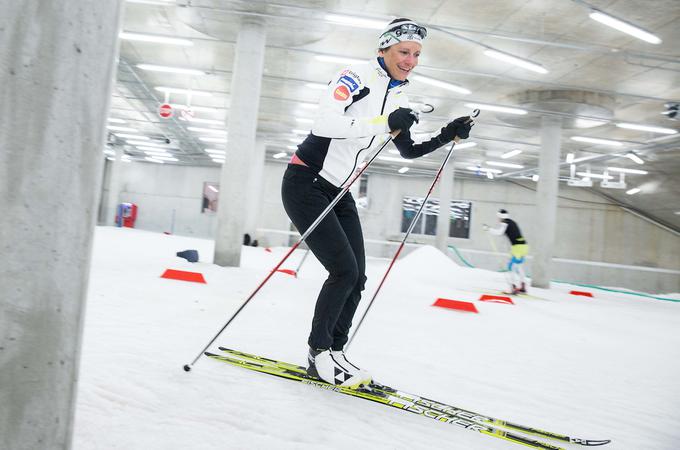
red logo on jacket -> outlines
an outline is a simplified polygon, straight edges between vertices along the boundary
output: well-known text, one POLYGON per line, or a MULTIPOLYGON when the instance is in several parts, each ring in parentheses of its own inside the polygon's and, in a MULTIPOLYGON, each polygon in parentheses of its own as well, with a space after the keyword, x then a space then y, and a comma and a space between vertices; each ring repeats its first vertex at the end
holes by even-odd
POLYGON ((344 85, 341 85, 336 88, 334 92, 334 98, 337 100, 344 101, 348 99, 350 95, 348 88, 344 85))

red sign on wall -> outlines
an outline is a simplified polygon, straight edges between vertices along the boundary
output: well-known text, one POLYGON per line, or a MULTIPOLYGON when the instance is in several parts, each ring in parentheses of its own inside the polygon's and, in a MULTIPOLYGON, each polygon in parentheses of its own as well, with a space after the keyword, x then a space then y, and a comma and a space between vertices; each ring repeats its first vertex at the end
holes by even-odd
POLYGON ((158 109, 158 113, 161 118, 168 118, 172 117, 173 114, 173 110, 171 105, 166 103, 160 105, 158 109))

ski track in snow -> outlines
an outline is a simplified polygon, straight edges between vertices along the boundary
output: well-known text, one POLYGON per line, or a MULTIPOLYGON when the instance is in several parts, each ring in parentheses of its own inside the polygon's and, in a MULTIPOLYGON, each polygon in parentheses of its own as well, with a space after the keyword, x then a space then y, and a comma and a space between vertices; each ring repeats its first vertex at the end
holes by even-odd
MULTIPOLYGON (((74 439, 75 450, 274 449, 507 449, 521 446, 362 400, 259 374, 202 357, 188 375, 181 366, 191 361, 283 256, 286 248, 243 248, 242 268, 222 268, 211 264, 213 241, 101 226, 96 230, 83 344, 74 439), (203 272, 208 284, 189 283, 159 278, 166 268, 203 272), (194 265, 174 256, 177 251, 198 248, 202 261, 194 265)), ((569 285, 554 284, 552 290, 531 289, 531 293, 546 300, 517 298, 514 305, 478 303, 482 288, 504 289, 504 274, 460 267, 433 247, 422 247, 399 259, 378 296, 348 355, 385 384, 495 417, 575 437, 613 440, 601 449, 677 449, 680 436, 676 418, 680 408, 680 304, 594 290, 595 299, 568 295, 569 285), (437 297, 476 302, 479 316, 430 307, 437 297)), ((297 278, 276 273, 211 348, 221 345, 304 365, 306 345, 316 295, 325 275, 323 267, 310 255, 297 278)), ((354 323, 357 323, 390 261, 370 258, 367 262, 369 280, 354 323)), ((298 249, 282 267, 294 270, 305 252, 298 249)), ((680 298, 678 293, 663 296, 680 298)))

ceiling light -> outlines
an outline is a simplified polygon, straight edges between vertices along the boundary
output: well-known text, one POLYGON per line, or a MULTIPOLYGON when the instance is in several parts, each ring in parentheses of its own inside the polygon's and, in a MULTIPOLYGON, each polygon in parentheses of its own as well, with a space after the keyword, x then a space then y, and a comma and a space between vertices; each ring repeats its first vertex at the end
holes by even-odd
POLYGON ((191 131, 202 133, 213 133, 225 135, 227 134, 227 131, 223 129, 211 129, 213 128, 196 127, 190 126, 186 128, 191 131))
POLYGON ((155 153, 171 155, 166 150, 154 147, 138 146, 136 146, 136 148, 145 151, 145 153, 155 153))
POLYGON ((565 160, 567 163, 572 164, 574 161, 575 156, 574 153, 568 153, 565 160))
POLYGON ((522 153, 522 150, 516 149, 514 150, 512 150, 501 155, 502 160, 503 159, 507 159, 522 153))
POLYGON ((301 137, 296 137, 298 138, 289 138, 288 140, 289 142, 298 143, 300 142, 301 137))
POLYGON ((226 153, 226 151, 224 150, 207 148, 203 150, 212 155, 225 155, 226 153))
POLYGON ((628 153, 624 155, 624 156, 641 165, 644 164, 644 160, 643 160, 637 155, 633 153, 628 153))
POLYGON ((357 17, 345 15, 331 14, 326 14, 324 17, 325 20, 340 24, 345 25, 361 28, 381 30, 386 27, 386 21, 368 19, 357 17))
POLYGON ((224 121, 217 120, 213 119, 209 119, 199 118, 189 117, 185 119, 183 117, 182 120, 185 120, 193 123, 197 123, 210 124, 219 126, 224 127, 226 126, 224 121))
POLYGON ((477 103, 466 103, 465 106, 469 108, 476 109, 508 113, 512 114, 523 115, 527 114, 527 111, 523 109, 494 105, 485 104, 477 103))
POLYGON ((475 142, 463 142, 465 143, 460 143, 455 145, 455 148, 458 150, 469 148, 477 146, 477 143, 475 142))
POLYGON ((112 125, 107 125, 106 128, 113 131, 117 131, 128 132, 136 133, 140 132, 137 129, 129 127, 125 127, 112 125))
MULTIPOLYGON (((148 140, 126 140, 126 143, 132 145, 139 145, 155 147, 163 148, 167 148, 167 145, 163 145, 151 142, 148 141, 149 138, 143 137, 147 139, 148 140)), ((139 138, 142 139, 141 135, 139 138)))
POLYGON ((539 181, 540 177, 539 175, 535 174, 531 176, 532 180, 532 181, 537 182, 539 181))
POLYGON ((316 55, 315 58, 320 61, 344 64, 366 64, 368 61, 354 58, 340 56, 330 55, 316 55))
POLYGON ((140 135, 121 133, 115 132, 114 135, 121 138, 130 139, 145 140, 149 140, 150 138, 146 136, 140 135))
POLYGON ((487 178, 490 179, 494 179, 494 176, 492 172, 488 171, 486 173, 487 178))
POLYGON ((180 160, 176 158, 171 156, 156 156, 154 155, 153 157, 160 160, 165 161, 177 162, 180 160))
POLYGON ((523 165, 510 163, 493 161, 486 161, 485 163, 488 165, 496 166, 501 167, 515 168, 520 169, 525 167, 523 165))
POLYGON ((544 74, 549 73, 547 69, 541 65, 509 54, 507 53, 491 49, 485 49, 484 54, 493 58, 530 70, 539 73, 544 74))
POLYGON ((187 110, 199 112, 215 113, 219 113, 220 112, 217 108, 198 106, 191 106, 180 104, 170 103, 171 107, 181 110, 187 110))
POLYGON ((583 142, 603 145, 614 146, 622 146, 623 142, 611 140, 587 137, 576 136, 572 136, 570 139, 579 142, 583 142))
POLYGON ((394 149, 390 149, 388 152, 392 154, 399 155, 400 155, 400 152, 398 150, 394 149))
POLYGON ((673 213, 676 215, 680 215, 680 211, 677 211, 673 213))
POLYGON ((193 46, 193 42, 187 39, 175 38, 176 37, 161 36, 148 34, 144 34, 128 32, 123 31, 119 35, 120 38, 124 40, 137 41, 160 43, 182 46, 193 46))
POLYGON ((308 88, 316 90, 326 90, 328 87, 329 86, 324 84, 318 83, 305 83, 305 86, 308 88))
POLYGON ((289 145, 285 147, 288 149, 292 150, 296 150, 299 148, 295 145, 289 145))
POLYGON ((589 178, 608 179, 612 179, 613 177, 609 175, 590 173, 592 172, 577 172, 576 174, 581 176, 585 178, 589 178))
POLYGON ((631 189, 626 191, 626 194, 631 195, 633 195, 640 192, 642 190, 639 188, 633 188, 631 189))
POLYGON ((407 172, 408 170, 409 172, 409 167, 403 167, 399 169, 398 168, 398 173, 402 174, 407 172))
POLYGON ((590 18, 608 26, 628 34, 632 36, 652 44, 659 44, 663 41, 656 36, 630 23, 614 17, 598 10, 592 10, 589 16, 590 18))
POLYGON ((308 130, 296 129, 292 129, 291 131, 296 134, 307 135, 311 132, 308 130))
POLYGON ((225 138, 211 137, 199 137, 199 140, 206 142, 219 143, 226 143, 227 141, 227 139, 225 138))
POLYGON ((165 161, 156 158, 150 157, 145 157, 145 160, 152 162, 159 163, 163 164, 164 162, 165 161))
POLYGON ((678 134, 677 130, 669 128, 659 127, 647 125, 643 125, 630 123, 617 123, 616 126, 620 128, 652 132, 652 133, 669 134, 678 134))
POLYGON ((107 121, 113 123, 120 123, 118 124, 126 123, 126 121, 122 119, 116 118, 107 118, 107 121))
POLYGON ((648 172, 643 170, 633 169, 624 168, 612 167, 607 167, 608 171, 624 173, 635 174, 639 174, 643 175, 648 174, 648 172))
POLYGON ((414 161, 407 159, 394 157, 384 156, 378 156, 378 159, 386 161, 404 163, 411 163, 414 161))
POLYGON ((285 152, 279 152, 281 153, 277 153, 271 156, 274 158, 277 159, 283 158, 287 156, 287 153, 285 152))
POLYGON ((163 66, 148 64, 138 64, 135 66, 143 70, 160 72, 171 73, 183 74, 196 75, 204 75, 207 74, 203 71, 195 69, 183 68, 175 67, 163 66))
POLYGON ((211 92, 198 90, 185 89, 160 86, 153 88, 158 91, 170 94, 184 94, 194 96, 201 96, 212 97, 213 95, 211 92))
POLYGON ((475 166, 467 166, 466 169, 472 171, 477 172, 482 171, 496 173, 502 173, 502 170, 475 166))
POLYGON ((442 88, 451 91, 467 95, 471 93, 471 91, 461 86, 454 84, 435 79, 421 75, 414 74, 411 78, 415 81, 417 81, 433 86, 442 88))
POLYGON ((578 118, 577 117, 574 121, 574 127, 582 129, 587 128, 591 128, 603 125, 609 122, 605 120, 586 119, 578 118))

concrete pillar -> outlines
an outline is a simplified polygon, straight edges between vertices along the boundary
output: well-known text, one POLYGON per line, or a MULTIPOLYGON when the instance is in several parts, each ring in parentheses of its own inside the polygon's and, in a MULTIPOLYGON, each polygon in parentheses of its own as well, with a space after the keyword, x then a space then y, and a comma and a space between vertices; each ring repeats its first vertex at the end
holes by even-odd
POLYGON ((230 93, 231 103, 229 109, 226 161, 221 172, 217 227, 215 242, 214 263, 223 266, 239 266, 242 242, 248 206, 248 197, 249 180, 254 174, 252 153, 256 146, 256 132, 260 92, 264 61, 266 30, 264 21, 256 17, 247 17, 242 20, 240 31, 238 35, 230 93))
POLYGON ((101 183, 106 120, 114 75, 122 1, 78 0, 24 0, 3 2, 0 17, 0 203, 4 223, 0 227, 0 304, 0 448, 16 450, 41 449, 67 449, 71 446, 83 319, 93 233, 101 183))
POLYGON ((454 162, 452 157, 442 172, 442 175, 439 181, 439 213, 437 219, 437 232, 435 240, 435 247, 445 254, 448 254, 448 243, 450 223, 451 205, 454 177, 454 162))
POLYGON ((258 139, 255 144, 251 157, 252 174, 249 178, 248 190, 246 194, 248 206, 246 212, 245 231, 255 238, 260 211, 260 206, 262 203, 262 194, 264 190, 264 183, 263 176, 265 160, 266 145, 264 139, 258 139))
POLYGON ((120 186, 120 173, 122 162, 123 149, 119 146, 115 146, 115 155, 113 161, 110 161, 109 170, 108 184, 104 201, 104 205, 105 209, 104 214, 104 225, 109 226, 113 226, 115 222, 116 209, 119 202, 120 186))
POLYGON ((533 242, 529 242, 534 257, 532 265, 532 287, 549 288, 551 275, 550 267, 553 251, 556 223, 557 199, 559 184, 559 171, 561 136, 561 120, 555 117, 543 116, 541 126, 541 145, 539 167, 539 178, 536 195, 536 209, 533 242))

